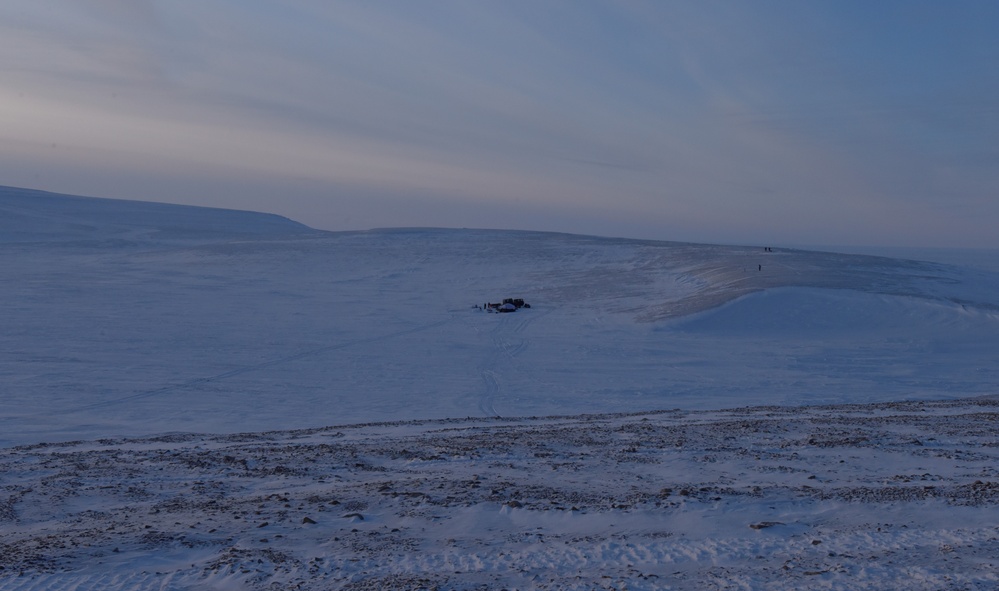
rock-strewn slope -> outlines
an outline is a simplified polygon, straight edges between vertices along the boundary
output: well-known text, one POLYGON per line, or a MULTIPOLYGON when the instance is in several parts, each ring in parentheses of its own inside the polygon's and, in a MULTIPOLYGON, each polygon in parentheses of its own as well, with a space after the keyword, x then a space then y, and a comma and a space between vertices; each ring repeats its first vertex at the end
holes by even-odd
POLYGON ((387 423, 298 431, 217 436, 180 434, 149 438, 24 446, 0 451, 0 589, 352 589, 582 589, 827 588, 988 589, 999 581, 999 401, 973 400, 796 408, 769 407, 705 412, 665 412, 503 420, 479 419, 387 423))

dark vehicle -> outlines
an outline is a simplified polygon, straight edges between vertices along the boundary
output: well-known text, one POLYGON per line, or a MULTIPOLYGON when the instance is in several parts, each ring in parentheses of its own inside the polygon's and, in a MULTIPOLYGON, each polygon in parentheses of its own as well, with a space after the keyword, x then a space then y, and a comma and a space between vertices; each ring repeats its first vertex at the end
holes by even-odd
POLYGON ((531 308, 530 304, 526 303, 522 298, 504 298, 501 303, 487 303, 484 305, 484 309, 489 312, 495 312, 506 313, 515 311, 522 308, 531 308))

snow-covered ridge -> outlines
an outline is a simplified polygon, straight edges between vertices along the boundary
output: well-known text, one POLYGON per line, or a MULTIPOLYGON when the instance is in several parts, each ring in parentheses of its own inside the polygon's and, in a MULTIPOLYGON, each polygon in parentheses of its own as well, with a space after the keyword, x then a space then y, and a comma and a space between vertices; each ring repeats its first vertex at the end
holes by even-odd
POLYGON ((310 232, 308 227, 277 215, 253 212, 67 195, 28 189, 0 186, 0 242, 37 242, 41 241, 86 243, 92 241, 120 246, 132 242, 152 239, 165 240, 220 239, 224 237, 282 235, 310 232))

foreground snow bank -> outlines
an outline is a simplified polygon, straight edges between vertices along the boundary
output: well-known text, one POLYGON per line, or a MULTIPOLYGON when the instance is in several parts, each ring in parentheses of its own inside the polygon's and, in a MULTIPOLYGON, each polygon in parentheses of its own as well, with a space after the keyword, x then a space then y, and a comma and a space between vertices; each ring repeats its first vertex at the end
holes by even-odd
POLYGON ((719 588, 770 589, 992 589, 999 585, 999 400, 980 399, 797 408, 763 407, 730 410, 537 418, 416 421, 236 435, 179 435, 24 446, 0 451, 0 590, 76 589, 692 589, 719 588))

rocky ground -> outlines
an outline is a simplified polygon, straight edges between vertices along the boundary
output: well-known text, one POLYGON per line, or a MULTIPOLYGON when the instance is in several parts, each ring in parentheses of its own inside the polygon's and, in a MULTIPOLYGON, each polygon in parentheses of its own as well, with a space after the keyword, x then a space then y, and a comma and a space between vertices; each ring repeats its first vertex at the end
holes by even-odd
POLYGON ((108 439, 0 449, 0 589, 758 589, 995 589, 999 578, 999 398, 965 400, 794 408, 764 407, 731 410, 533 418, 445 420, 341 426, 315 430, 223 435, 174 434, 141 439, 108 439))

